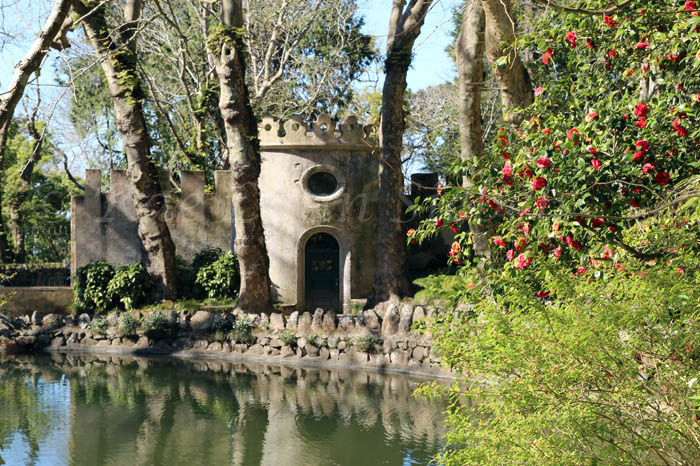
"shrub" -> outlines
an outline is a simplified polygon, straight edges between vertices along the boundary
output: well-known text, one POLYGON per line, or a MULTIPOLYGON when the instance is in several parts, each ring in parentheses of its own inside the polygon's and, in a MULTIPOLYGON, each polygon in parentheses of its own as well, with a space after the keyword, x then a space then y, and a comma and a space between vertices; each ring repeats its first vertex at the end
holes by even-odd
POLYGON ((208 265, 201 267, 197 273, 196 283, 203 287, 206 292, 208 297, 213 299, 232 298, 236 296, 238 292, 240 281, 239 269, 237 260, 231 251, 219 257, 216 261, 208 265))
POLYGON ((114 275, 114 267, 103 261, 87 264, 77 270, 73 286, 75 300, 75 312, 95 312, 104 311, 112 307, 113 303, 112 298, 107 290, 110 281, 114 275))
POLYGON ((192 263, 192 268, 196 274, 202 267, 208 266, 215 262, 222 256, 223 252, 220 248, 207 248, 198 252, 194 257, 192 263))
POLYGON ((110 298, 113 303, 119 302, 126 310, 130 310, 147 302, 152 285, 152 280, 145 268, 141 263, 130 265, 117 268, 107 287, 107 292, 110 298))
POLYGON ((137 332, 138 325, 138 321, 134 317, 128 313, 125 313, 120 316, 118 323, 119 332, 122 336, 127 337, 131 337, 136 336, 137 332))
POLYGON ((252 330, 254 329, 254 325, 251 319, 245 316, 236 320, 233 326, 231 333, 231 337, 235 342, 240 343, 251 343, 253 340, 252 330))
POLYGON ((88 328, 94 332, 100 334, 104 334, 108 326, 107 319, 103 316, 94 318, 88 325, 88 328))
POLYGON ((358 351, 363 352, 369 352, 372 348, 372 347, 377 341, 373 336, 369 335, 364 335, 366 336, 361 336, 356 338, 355 346, 358 351))
POLYGON ((176 322, 171 322, 166 314, 159 312, 153 312, 144 319, 143 325, 145 334, 148 338, 155 339, 168 339, 176 336, 179 328, 176 322))
POLYGON ((297 341, 297 337, 295 333, 290 331, 284 331, 284 332, 280 334, 280 340, 286 345, 291 346, 295 345, 297 341))
POLYGON ((214 314, 210 327, 213 332, 221 332, 226 333, 230 332, 233 328, 233 323, 229 320, 219 314, 214 314))

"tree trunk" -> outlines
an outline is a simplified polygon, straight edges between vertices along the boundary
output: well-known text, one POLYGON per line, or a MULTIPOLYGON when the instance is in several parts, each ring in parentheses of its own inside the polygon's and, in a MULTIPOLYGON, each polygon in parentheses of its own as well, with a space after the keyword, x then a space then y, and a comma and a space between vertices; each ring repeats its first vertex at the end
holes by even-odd
MULTIPOLYGON (((478 167, 484 151, 482 128, 481 97, 484 72, 484 58, 485 42, 484 38, 485 24, 485 16, 481 0, 472 0, 466 7, 455 49, 459 84, 459 113, 461 156, 462 161, 471 161, 474 167, 478 167)), ((488 240, 491 235, 490 227, 470 221, 469 225, 475 255, 490 258, 490 249, 488 240)), ((466 189, 478 180, 464 176, 463 185, 466 189)), ((478 169, 472 172, 478 175, 478 169)))
POLYGON ((406 86, 406 77, 411 60, 412 48, 424 22, 431 0, 410 0, 406 7, 406 0, 394 0, 390 20, 387 42, 387 56, 385 64, 385 78, 382 93, 381 121, 378 133, 380 148, 378 222, 377 264, 372 302, 395 301, 408 292, 408 283, 404 274, 406 247, 406 241, 401 222, 403 211, 402 197, 404 185, 401 163, 402 142, 405 126, 403 103, 406 86))
POLYGON ((260 172, 260 158, 257 125, 250 103, 245 80, 245 60, 242 33, 243 21, 241 0, 223 0, 222 19, 223 26, 209 36, 216 70, 220 83, 220 95, 219 106, 225 127, 228 153, 232 180, 235 237, 234 248, 240 267, 241 281, 238 306, 249 312, 268 312, 272 309, 271 286, 269 275, 269 263, 260 211, 260 194, 258 183, 260 172))
POLYGON ((534 96, 530 77, 520 58, 515 50, 509 48, 515 41, 516 20, 512 13, 511 0, 482 0, 486 23, 486 52, 489 62, 494 66, 495 76, 500 89, 501 99, 504 109, 504 118, 510 123, 517 126, 523 120, 517 109, 528 107, 533 102, 534 96), (502 46, 503 42, 508 46, 502 46))
POLYGON ((75 10, 81 15, 85 15, 93 9, 92 13, 86 16, 83 21, 85 33, 100 59, 114 105, 118 128, 124 139, 124 150, 126 154, 128 175, 133 187, 133 198, 138 224, 138 233, 146 254, 146 268, 154 279, 153 298, 158 299, 173 299, 176 295, 176 275, 175 247, 164 217, 165 209, 164 197, 158 179, 158 172, 150 153, 151 144, 142 106, 143 92, 136 65, 137 58, 133 38, 141 12, 139 0, 130 0, 125 8, 126 22, 117 33, 124 48, 112 40, 106 21, 104 8, 97 0, 89 1, 87 8, 81 0, 74 0, 75 10))
MULTIPOLYGON (((56 0, 52 10, 29 51, 20 62, 16 65, 9 89, 0 96, 0 204, 3 196, 4 152, 10 123, 13 117, 16 106, 23 95, 27 82, 32 74, 38 72, 44 59, 52 44, 63 30, 63 26, 70 9, 71 0, 56 0)), ((0 208, 0 261, 6 262, 8 258, 7 240, 4 220, 0 208)))

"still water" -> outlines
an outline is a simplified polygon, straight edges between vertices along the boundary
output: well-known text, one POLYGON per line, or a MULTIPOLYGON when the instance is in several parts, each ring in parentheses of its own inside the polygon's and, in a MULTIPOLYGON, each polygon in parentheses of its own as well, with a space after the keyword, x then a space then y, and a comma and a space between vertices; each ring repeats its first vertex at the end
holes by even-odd
POLYGON ((221 465, 326 466, 339 465, 425 465, 440 448, 443 429, 442 404, 414 399, 411 391, 421 381, 403 376, 363 372, 207 361, 191 362, 168 358, 139 358, 74 355, 53 356, 0 358, 0 464, 56 466, 221 465))

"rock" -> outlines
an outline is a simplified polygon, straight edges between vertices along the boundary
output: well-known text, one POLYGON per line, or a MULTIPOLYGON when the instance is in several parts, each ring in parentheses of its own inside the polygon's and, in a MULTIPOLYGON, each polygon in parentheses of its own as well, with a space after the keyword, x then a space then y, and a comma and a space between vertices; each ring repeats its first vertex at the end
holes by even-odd
POLYGON ((208 351, 213 351, 220 352, 222 349, 222 344, 219 342, 213 342, 209 344, 207 348, 208 351))
POLYGON ((333 335, 332 335, 328 337, 327 343, 329 348, 337 348, 338 342, 339 342, 339 338, 337 336, 333 335))
POLYGON ((369 358, 369 354, 365 352, 361 352, 357 351, 359 352, 354 352, 352 358, 353 362, 360 364, 364 364, 368 362, 369 358))
POLYGON ((316 333, 322 331, 323 320, 324 312, 322 308, 317 308, 313 315, 311 327, 311 331, 316 333))
POLYGON ((141 336, 135 345, 135 347, 142 348, 146 348, 149 346, 148 343, 148 338, 144 336, 141 336))
POLYGON ((257 338, 257 343, 263 346, 267 346, 269 343, 271 339, 269 337, 265 336, 261 336, 257 338))
POLYGON ((312 315, 308 312, 304 312, 298 319, 298 331, 301 333, 308 333, 311 328, 312 321, 313 319, 312 315))
POLYGON ((262 328, 269 327, 270 323, 270 317, 266 314, 261 314, 258 316, 259 322, 258 326, 262 328))
POLYGON ((87 313, 84 313, 80 315, 79 314, 77 322, 80 327, 84 329, 87 328, 91 320, 90 317, 87 313))
POLYGON ((298 323, 299 315, 298 311, 293 311, 287 318, 286 328, 290 330, 296 330, 297 328, 298 323))
POLYGON ((425 358, 427 354, 426 350, 422 347, 415 347, 417 348, 413 349, 412 356, 413 359, 419 362, 422 362, 425 358))
POLYGON ((418 306, 414 309, 413 320, 414 322, 426 318, 426 316, 425 312, 423 308, 419 306, 418 306))
POLYGON ((278 338, 275 338, 271 340, 269 344, 272 348, 280 348, 284 346, 283 342, 278 338))
POLYGON ((344 332, 352 332, 355 328, 356 319, 353 316, 339 316, 338 329, 344 332))
POLYGON ((272 350, 271 348, 267 354, 274 357, 278 356, 282 353, 281 352, 279 349, 275 349, 273 348, 272 350))
POLYGON ((222 343, 222 347, 221 351, 229 353, 233 350, 232 349, 231 344, 227 342, 223 342, 225 343, 222 343))
POLYGON ((280 355, 281 357, 286 358, 294 356, 295 354, 294 350, 288 345, 286 345, 281 348, 280 355))
POLYGON ((235 344, 233 348, 233 351, 240 353, 243 353, 247 351, 248 347, 246 344, 235 344))
POLYGON ((390 336, 396 334, 399 328, 400 319, 400 315, 397 305, 391 304, 387 310, 385 317, 383 321, 381 331, 383 336, 390 336))
POLYGON ((375 310, 371 310, 364 311, 363 316, 364 324, 369 330, 378 331, 381 327, 381 321, 378 315, 375 310))
POLYGON ((173 310, 171 310, 164 313, 167 317, 170 324, 174 324, 178 323, 178 317, 179 317, 177 312, 173 310))
POLYGON ((340 353, 338 356, 338 362, 342 364, 348 364, 352 362, 352 354, 350 353, 340 353))
POLYGON ((315 346, 310 343, 307 343, 304 347, 305 353, 309 356, 314 357, 318 356, 319 352, 319 348, 315 346))
POLYGON ((301 337, 297 339, 297 347, 302 348, 306 346, 308 342, 308 341, 305 337, 301 337))
POLYGON ((36 310, 32 312, 31 319, 31 323, 34 325, 41 326, 42 324, 42 318, 38 313, 36 310))
POLYGON ((329 356, 332 361, 337 361, 339 357, 340 353, 340 351, 336 349, 331 349, 329 352, 329 356))
POLYGON ((319 356, 322 361, 328 360, 330 355, 330 352, 328 348, 324 347, 322 348, 321 348, 319 352, 319 356))
POLYGON ((346 349, 347 345, 348 344, 344 341, 342 341, 338 343, 337 347, 339 351, 342 351, 346 349))
POLYGON ((193 315, 190 320, 190 325, 193 331, 205 331, 210 329, 213 320, 213 316, 210 312, 206 311, 200 310, 193 315))
POLYGON ((414 309, 412 305, 408 304, 404 304, 401 308, 400 314, 400 318, 398 327, 398 331, 402 333, 409 333, 412 322, 414 309))
POLYGON ((263 354, 264 350, 263 346, 259 344, 254 344, 256 345, 252 345, 247 351, 246 354, 255 355, 259 355, 263 354))
POLYGON ((333 311, 329 311, 324 314, 322 322, 322 327, 323 331, 327 333, 333 333, 336 329, 336 313, 333 311))
POLYGON ((118 326, 119 318, 120 316, 118 312, 113 312, 109 314, 108 315, 106 319, 106 320, 109 327, 116 327, 118 326))
POLYGON ((285 321, 284 316, 280 313, 272 313, 270 316, 270 328, 273 330, 284 330, 285 328, 285 321))
POLYGON ((379 366, 381 367, 386 365, 388 361, 387 362, 387 357, 383 354, 371 354, 369 364, 375 366, 379 366))
POLYGON ((390 356, 390 360, 392 365, 407 366, 409 359, 409 353, 405 351, 401 350, 397 350, 392 352, 390 356))

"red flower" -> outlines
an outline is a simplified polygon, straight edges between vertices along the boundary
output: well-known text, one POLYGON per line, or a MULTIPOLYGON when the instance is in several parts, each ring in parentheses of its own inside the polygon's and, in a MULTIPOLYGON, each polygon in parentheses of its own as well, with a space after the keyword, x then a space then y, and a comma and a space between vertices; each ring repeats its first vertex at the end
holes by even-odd
POLYGON ((615 233, 617 232, 617 228, 616 227, 611 225, 607 227, 610 232, 615 233))
POLYGON ((644 152, 648 151, 649 147, 649 145, 648 141, 644 140, 638 140, 638 141, 634 143, 634 146, 642 148, 640 150, 644 151, 644 152))
POLYGON ((551 48, 547 48, 546 52, 542 55, 542 63, 545 65, 549 65, 549 61, 553 58, 551 48))
POLYGON ((570 44, 572 48, 576 48, 576 43, 577 33, 575 32, 566 32, 565 38, 570 44))
POLYGON ((675 119, 673 122, 673 128, 675 132, 676 130, 678 137, 683 137, 687 135, 687 130, 683 127, 680 124, 680 119, 675 119))
POLYGON ((592 147, 592 146, 588 148, 588 152, 593 155, 597 155, 598 154, 598 150, 594 147, 592 147))
POLYGON ((548 200, 542 197, 541 197, 536 200, 536 207, 540 210, 545 210, 549 207, 549 203, 548 200))
POLYGON ((523 254, 520 254, 516 259, 517 265, 516 263, 516 268, 521 270, 531 265, 531 259, 527 257, 523 254))
POLYGON ((574 143, 577 145, 580 134, 579 130, 576 129, 576 128, 572 128, 568 130, 567 134, 567 138, 574 143))
POLYGON ((616 53, 614 50, 609 50, 606 55, 612 58, 617 58, 616 53))
POLYGON ((415 238, 411 238, 415 235, 416 231, 415 229, 409 229, 406 233, 406 234, 410 239, 411 237, 410 244, 416 244, 417 242, 417 240, 415 238))
POLYGON ((638 200, 633 199, 631 200, 630 200, 629 204, 631 207, 638 208, 640 207, 638 200))
POLYGON ((452 226, 450 226, 449 229, 454 233, 458 233, 459 231, 456 227, 452 226))
POLYGON ((511 163, 508 161, 506 161, 504 166, 502 170, 502 173, 504 177, 508 177, 512 176, 513 172, 513 168, 511 163))
POLYGON ((600 160, 596 159, 592 159, 591 162, 592 165, 596 171, 599 170, 602 164, 600 160))
POLYGON ((637 44, 636 47, 638 49, 643 49, 647 48, 650 44, 648 39, 646 39, 646 40, 637 44))
POLYGON ((614 21, 612 16, 603 15, 603 22, 610 27, 614 27, 613 28, 618 26, 618 23, 614 21))
POLYGON ((435 226, 436 228, 440 228, 444 222, 444 219, 440 218, 435 222, 435 226))
POLYGON ((668 173, 666 172, 658 172, 655 177, 655 180, 658 185, 662 186, 668 184, 670 181, 670 177, 668 173))
POLYGON ((589 123, 593 121, 595 119, 599 117, 599 116, 597 113, 593 112, 589 112, 585 118, 585 121, 589 123))
POLYGON ((688 11, 696 10, 698 9, 696 1, 692 0, 687 0, 684 5, 684 9, 688 11))
POLYGON ((534 90, 534 94, 536 97, 541 95, 544 91, 544 88, 542 87, 538 87, 534 90))
POLYGON ((554 256, 555 260, 560 260, 562 251, 560 247, 556 247, 552 252, 553 256, 554 256))
POLYGON ((536 191, 543 189, 546 186, 547 182, 545 178, 543 177, 537 177, 532 180, 532 185, 531 185, 533 190, 536 191))
POLYGON ((572 241, 571 245, 570 245, 573 249, 578 250, 582 249, 582 245, 580 242, 576 241, 572 241))
POLYGON ((506 247, 506 244, 501 237, 494 237, 493 239, 492 237, 492 242, 497 245, 501 247, 506 247))
POLYGON ((573 242, 573 238, 570 236, 566 236, 564 239, 568 246, 571 246, 573 242))
POLYGON ((534 295, 538 298, 542 298, 541 299, 547 298, 550 294, 550 292, 548 291, 539 291, 534 295))
POLYGON ((655 168, 653 164, 649 163, 645 163, 642 168, 642 172, 643 174, 647 174, 647 172, 655 170, 655 168))
POLYGON ((547 168, 551 165, 551 161, 548 157, 542 156, 537 159, 536 163, 539 168, 547 168))
POLYGON ((645 128, 646 126, 646 118, 642 117, 643 118, 639 118, 639 120, 634 124, 641 129, 645 128))
POLYGON ((594 49, 594 45, 592 40, 590 37, 586 37, 585 42, 586 42, 586 46, 592 50, 594 49))
POLYGON ((507 251, 506 256, 507 259, 510 263, 513 259, 514 255, 514 250, 511 249, 507 251))
POLYGON ((647 104, 643 102, 639 102, 641 103, 636 104, 634 108, 634 114, 639 118, 641 118, 646 117, 649 111, 647 104))
POLYGON ((594 218, 591 223, 592 227, 597 228, 603 225, 604 223, 604 219, 602 218, 594 218))
POLYGON ((633 160, 636 162, 641 162, 644 158, 645 152, 641 151, 636 151, 633 157, 633 160))
POLYGON ((586 268, 582 266, 579 266, 576 273, 579 275, 584 275, 586 272, 586 268))

